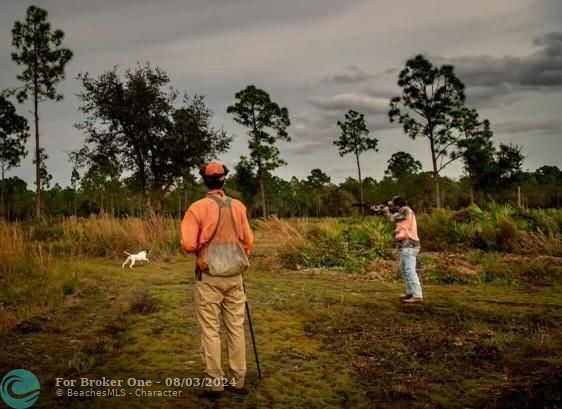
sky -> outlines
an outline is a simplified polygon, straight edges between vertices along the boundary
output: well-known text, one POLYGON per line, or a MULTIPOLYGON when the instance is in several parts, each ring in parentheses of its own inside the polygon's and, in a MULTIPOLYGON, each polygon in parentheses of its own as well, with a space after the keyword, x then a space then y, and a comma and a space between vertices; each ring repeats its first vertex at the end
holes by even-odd
MULTIPOLYGON (((70 183, 71 166, 67 153, 81 147, 85 136, 73 126, 83 119, 76 94, 82 90, 76 75, 85 71, 96 77, 117 64, 120 72, 148 61, 166 71, 174 87, 183 92, 203 95, 215 114, 213 124, 236 136, 231 150, 219 158, 232 169, 240 156, 248 154, 246 130, 235 123, 225 109, 234 102, 234 94, 251 83, 266 90, 274 101, 288 108, 291 120, 289 131, 292 141, 279 143, 281 155, 289 164, 275 172, 278 176, 304 178, 315 168, 322 168, 336 184, 357 173, 353 156, 340 157, 332 142, 340 136, 337 125, 349 108, 364 113, 370 134, 379 140, 379 151, 361 155, 362 175, 381 179, 390 156, 397 151, 406 151, 422 162, 424 169, 430 170, 430 151, 426 138, 409 139, 398 126, 388 122, 388 99, 399 94, 396 80, 407 59, 422 53, 435 64, 453 64, 459 77, 467 85, 467 105, 476 108, 482 117, 490 120, 496 142, 520 144, 526 157, 524 169, 534 170, 545 164, 562 166, 562 0, 346 0, 95 0, 37 0, 34 4, 47 10, 53 27, 63 29, 66 35, 64 45, 75 53, 67 67, 66 80, 57 88, 65 97, 60 103, 48 101, 40 105, 40 127, 42 144, 49 156, 47 164, 55 182, 65 186, 70 183)), ((18 86, 17 76, 21 69, 11 59, 11 29, 15 21, 23 19, 29 3, 19 0, 0 0, 0 89, 18 86)), ((20 167, 9 171, 6 176, 18 176, 32 184, 34 175, 30 154, 20 167)), ((460 163, 454 163, 443 171, 446 176, 457 177, 463 172, 460 163)), ((32 120, 30 105, 18 105, 19 112, 32 120)))

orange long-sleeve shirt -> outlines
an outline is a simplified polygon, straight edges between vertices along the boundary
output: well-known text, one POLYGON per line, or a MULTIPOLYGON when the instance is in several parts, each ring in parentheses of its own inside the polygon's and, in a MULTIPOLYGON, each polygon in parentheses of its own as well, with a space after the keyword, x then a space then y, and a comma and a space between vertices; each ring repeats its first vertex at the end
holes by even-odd
MULTIPOLYGON (((219 209, 216 202, 207 197, 193 203, 187 210, 181 223, 181 246, 186 252, 193 253, 197 253, 208 243, 216 228, 219 215, 219 209)), ((232 213, 234 217, 235 228, 240 243, 247 255, 249 254, 254 242, 254 236, 249 224, 246 211, 246 207, 238 200, 232 198, 232 213)), ((216 195, 219 199, 224 200, 226 196, 222 190, 212 190, 207 193, 210 195, 216 195)))

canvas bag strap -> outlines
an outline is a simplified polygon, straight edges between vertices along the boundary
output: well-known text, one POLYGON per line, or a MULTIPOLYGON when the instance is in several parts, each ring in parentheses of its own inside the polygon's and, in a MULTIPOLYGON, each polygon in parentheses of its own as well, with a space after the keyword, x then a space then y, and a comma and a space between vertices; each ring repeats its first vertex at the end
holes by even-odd
POLYGON ((222 200, 213 195, 208 195, 206 196, 216 202, 219 208, 219 214, 215 230, 209 240, 208 245, 212 242, 217 232, 220 222, 222 214, 221 208, 230 208, 231 206, 232 198, 228 197, 224 200, 222 200))

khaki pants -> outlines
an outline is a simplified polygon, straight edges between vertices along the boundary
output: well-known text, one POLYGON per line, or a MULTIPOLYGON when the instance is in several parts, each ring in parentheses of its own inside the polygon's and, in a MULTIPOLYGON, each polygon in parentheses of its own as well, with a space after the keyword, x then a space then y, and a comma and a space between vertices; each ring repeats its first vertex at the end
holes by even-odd
POLYGON ((237 387, 243 387, 246 370, 246 355, 244 326, 245 314, 245 303, 246 299, 243 287, 242 275, 227 277, 221 277, 213 276, 203 273, 200 281, 196 281, 195 300, 197 315, 201 332, 201 356, 204 363, 207 376, 215 381, 210 389, 215 390, 223 390, 222 379, 224 375, 221 364, 221 341, 219 332, 221 315, 225 326, 226 332, 227 351, 229 371, 229 379, 234 378, 237 387))

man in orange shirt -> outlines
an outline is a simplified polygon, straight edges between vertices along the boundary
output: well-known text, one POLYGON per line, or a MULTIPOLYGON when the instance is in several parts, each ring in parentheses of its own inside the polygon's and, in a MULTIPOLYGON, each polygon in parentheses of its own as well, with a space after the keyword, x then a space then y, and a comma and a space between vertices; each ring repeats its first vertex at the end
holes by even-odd
POLYGON ((219 395, 225 388, 236 393, 247 394, 244 382, 246 371, 246 355, 244 325, 245 315, 245 298, 242 273, 248 266, 248 256, 253 244, 253 235, 248 222, 245 206, 239 201, 225 195, 223 188, 228 169, 220 163, 212 162, 202 167, 200 173, 208 190, 206 197, 192 204, 186 212, 181 224, 181 246, 186 252, 197 254, 195 302, 201 333, 201 356, 205 366, 206 377, 204 384, 209 395, 219 395), (226 332, 229 378, 225 379, 221 364, 221 343, 219 331, 221 315, 224 322, 226 332))

